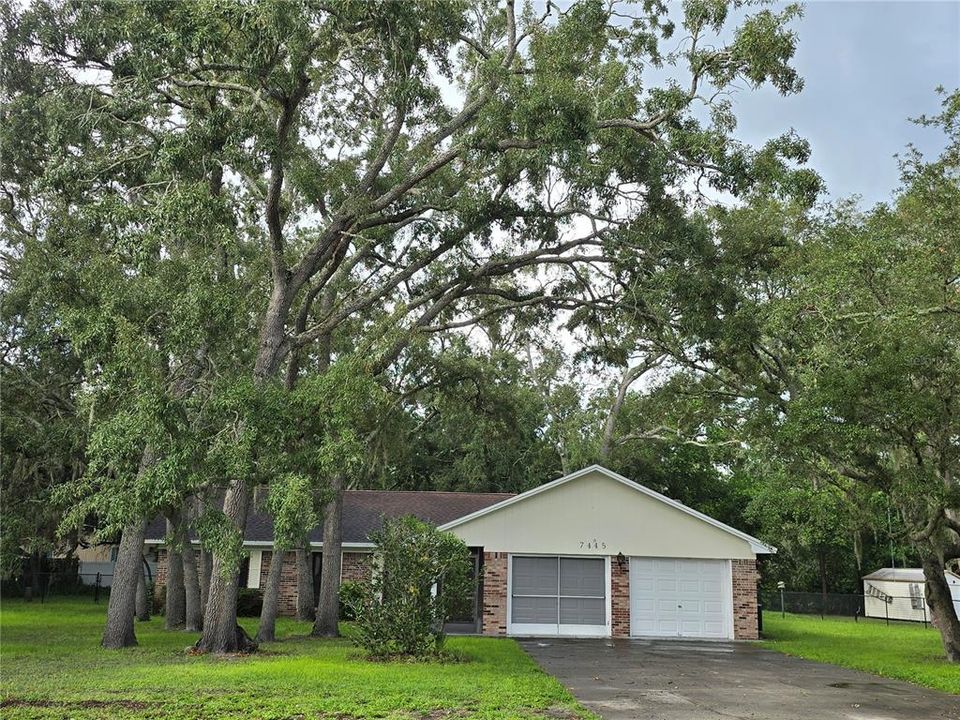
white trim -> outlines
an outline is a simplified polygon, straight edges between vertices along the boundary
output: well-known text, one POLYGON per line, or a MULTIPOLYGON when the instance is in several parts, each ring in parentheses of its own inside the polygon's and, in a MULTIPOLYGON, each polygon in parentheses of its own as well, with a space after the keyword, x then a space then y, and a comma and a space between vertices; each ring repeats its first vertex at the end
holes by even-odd
POLYGON ((497 511, 531 497, 559 486, 593 472, 598 472, 652 498, 668 505, 749 543, 752 551, 757 554, 773 554, 777 552, 776 547, 769 545, 758 539, 695 510, 679 502, 654 491, 604 467, 595 464, 497 503, 442 525, 437 528, 445 532, 475 519, 497 511))
MULTIPOLYGON (((258 589, 260 586, 260 579, 262 564, 262 550, 251 550, 249 561, 246 587, 250 589, 258 589)), ((273 562, 273 558, 271 555, 271 562, 273 562)))
POLYGON ((522 636, 582 637, 586 638, 599 637, 612 637, 612 587, 611 556, 535 553, 517 553, 507 555, 507 584, 506 635, 524 637, 522 636), (605 625, 576 625, 556 623, 542 624, 512 623, 512 581, 514 557, 580 558, 599 559, 604 560, 605 588, 605 625))
POLYGON ((728 640, 735 640, 735 628, 734 605, 733 591, 732 560, 726 560, 727 570, 725 574, 726 586, 724 593, 727 613, 725 613, 727 625, 726 632, 728 640))

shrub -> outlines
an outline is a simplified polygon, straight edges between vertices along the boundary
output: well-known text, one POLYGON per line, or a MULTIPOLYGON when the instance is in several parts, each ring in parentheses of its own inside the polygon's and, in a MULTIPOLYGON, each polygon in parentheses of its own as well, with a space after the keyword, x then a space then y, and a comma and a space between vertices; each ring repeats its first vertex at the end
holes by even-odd
POLYGON ((237 615, 243 617, 255 617, 261 614, 263 599, 263 594, 261 590, 249 588, 240 588, 238 592, 237 607, 237 615))
POLYGON ((456 603, 470 591, 470 559, 468 547, 457 537, 442 532, 412 516, 385 521, 383 528, 371 538, 375 543, 374 568, 371 581, 361 584, 362 594, 356 610, 359 643, 372 657, 380 659, 401 655, 420 657, 438 654, 445 639, 443 627, 456 603))
POLYGON ((365 587, 367 582, 346 580, 341 582, 339 593, 339 613, 340 619, 350 621, 356 619, 358 609, 362 603, 367 592, 365 587))

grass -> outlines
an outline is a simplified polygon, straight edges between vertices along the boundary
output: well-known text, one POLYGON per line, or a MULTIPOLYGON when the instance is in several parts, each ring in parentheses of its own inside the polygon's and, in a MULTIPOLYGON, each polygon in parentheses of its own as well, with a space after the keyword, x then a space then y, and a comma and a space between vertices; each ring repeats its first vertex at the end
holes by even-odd
MULTIPOLYGON (((442 718, 592 718, 555 679, 541 671, 512 639, 451 637, 447 647, 464 661, 455 663, 419 662, 372 663, 363 659, 350 641, 308 639, 309 624, 283 618, 278 621, 278 642, 264 645, 259 653, 245 657, 188 656, 184 650, 196 640, 196 634, 163 631, 161 617, 137 625, 138 647, 112 652, 98 647, 106 606, 87 599, 57 599, 43 604, 4 599, 0 612, 0 693, 3 718, 335 718, 341 720, 372 718, 435 720, 442 718)), ((252 636, 257 620, 244 618, 241 622, 252 636)))
POLYGON ((892 623, 888 626, 882 621, 833 617, 821 620, 819 616, 787 615, 783 619, 779 613, 766 612, 763 619, 765 646, 787 654, 865 671, 881 676, 903 680, 920 685, 960 695, 960 668, 946 662, 938 631, 918 623, 892 623))

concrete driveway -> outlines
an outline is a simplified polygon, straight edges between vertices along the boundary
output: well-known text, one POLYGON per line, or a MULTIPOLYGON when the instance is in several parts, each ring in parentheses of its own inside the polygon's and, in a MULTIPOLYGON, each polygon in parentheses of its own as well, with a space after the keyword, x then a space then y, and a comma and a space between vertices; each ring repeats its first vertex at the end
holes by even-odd
POLYGON ((960 697, 926 689, 860 672, 795 658, 747 644, 678 641, 545 639, 520 641, 522 646, 545 670, 558 678, 589 709, 608 720, 641 718, 645 720, 728 720, 960 720, 960 697))

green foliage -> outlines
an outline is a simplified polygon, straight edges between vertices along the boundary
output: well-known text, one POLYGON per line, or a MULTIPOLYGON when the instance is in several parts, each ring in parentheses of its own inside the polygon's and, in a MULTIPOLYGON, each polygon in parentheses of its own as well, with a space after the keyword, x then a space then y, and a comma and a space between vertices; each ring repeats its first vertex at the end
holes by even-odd
POLYGON ((367 583, 362 581, 357 581, 345 580, 341 582, 339 592, 339 603, 340 605, 339 616, 341 620, 350 621, 355 620, 357 616, 357 610, 361 607, 368 592, 366 587, 367 583))
POLYGON ((373 577, 365 586, 363 599, 355 608, 358 632, 357 641, 371 657, 383 659, 398 656, 424 657, 434 655, 440 651, 445 639, 443 625, 459 600, 470 592, 469 570, 470 562, 469 550, 461 540, 450 534, 442 532, 415 518, 409 517, 386 520, 382 529, 371 538, 375 544, 373 577))

